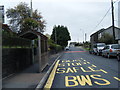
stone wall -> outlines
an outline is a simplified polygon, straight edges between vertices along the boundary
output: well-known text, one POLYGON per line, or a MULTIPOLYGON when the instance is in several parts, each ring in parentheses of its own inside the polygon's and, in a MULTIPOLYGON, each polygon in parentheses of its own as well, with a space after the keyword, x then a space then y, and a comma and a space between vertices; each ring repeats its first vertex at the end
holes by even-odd
POLYGON ((32 64, 32 50, 27 48, 10 48, 12 49, 8 48, 10 49, 6 48, 3 48, 2 51, 2 74, 3 78, 11 74, 19 71, 24 69, 30 65, 32 64))

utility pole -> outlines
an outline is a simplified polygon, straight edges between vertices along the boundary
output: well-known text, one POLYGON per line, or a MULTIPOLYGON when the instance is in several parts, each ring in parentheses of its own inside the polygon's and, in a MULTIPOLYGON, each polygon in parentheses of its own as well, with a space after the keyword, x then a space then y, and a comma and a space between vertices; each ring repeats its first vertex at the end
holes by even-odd
POLYGON ((55 31, 55 42, 57 45, 57 37, 56 28, 55 31))
POLYGON ((87 34, 85 32, 85 43, 86 41, 87 34))
POLYGON ((112 24, 113 32, 114 44, 115 42, 115 35, 114 22, 114 11, 113 0, 111 0, 112 13, 112 24))
POLYGON ((31 1, 31 15, 30 15, 32 19, 32 0, 31 1))

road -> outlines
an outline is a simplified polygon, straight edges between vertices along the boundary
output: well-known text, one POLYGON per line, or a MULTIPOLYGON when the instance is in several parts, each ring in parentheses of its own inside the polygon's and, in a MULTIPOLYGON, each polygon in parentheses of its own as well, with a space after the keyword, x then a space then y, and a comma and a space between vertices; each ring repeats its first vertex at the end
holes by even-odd
POLYGON ((116 58, 112 58, 112 59, 105 58, 101 56, 92 55, 88 53, 89 52, 83 50, 82 48, 78 47, 71 47, 69 51, 65 51, 63 55, 58 59, 47 81, 44 87, 45 88, 80 88, 100 88, 116 88, 118 90, 118 87, 120 87, 120 75, 118 75, 120 72, 118 69, 120 64, 120 62, 118 62, 116 58))

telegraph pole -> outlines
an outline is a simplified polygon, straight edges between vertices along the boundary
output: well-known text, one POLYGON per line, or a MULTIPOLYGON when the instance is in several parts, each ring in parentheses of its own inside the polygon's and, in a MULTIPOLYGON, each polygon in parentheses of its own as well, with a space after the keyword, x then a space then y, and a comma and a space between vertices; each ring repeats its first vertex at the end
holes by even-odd
POLYGON ((115 28, 114 23, 114 11, 113 0, 111 0, 111 4, 112 12, 112 24, 113 32, 114 44, 115 42, 115 30, 114 26, 115 28))
POLYGON ((55 28, 55 42, 57 45, 57 33, 55 28))
POLYGON ((31 1, 31 19, 32 17, 32 0, 31 1))

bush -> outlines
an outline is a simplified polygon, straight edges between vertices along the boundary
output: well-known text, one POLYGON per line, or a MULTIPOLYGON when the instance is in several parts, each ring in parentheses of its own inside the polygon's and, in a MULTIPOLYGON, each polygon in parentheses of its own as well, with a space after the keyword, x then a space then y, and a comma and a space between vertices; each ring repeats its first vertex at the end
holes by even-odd
POLYGON ((16 47, 22 48, 31 47, 31 41, 26 39, 24 39, 20 37, 18 37, 15 33, 3 31, 2 34, 2 45, 4 49, 4 47, 7 48, 5 47, 9 48, 13 47, 18 48, 16 47))
POLYGON ((56 51, 58 51, 58 52, 62 50, 62 46, 58 45, 54 46, 56 47, 56 51))
POLYGON ((62 46, 59 45, 54 43, 51 39, 48 40, 49 48, 50 50, 58 52, 62 50, 62 46))

